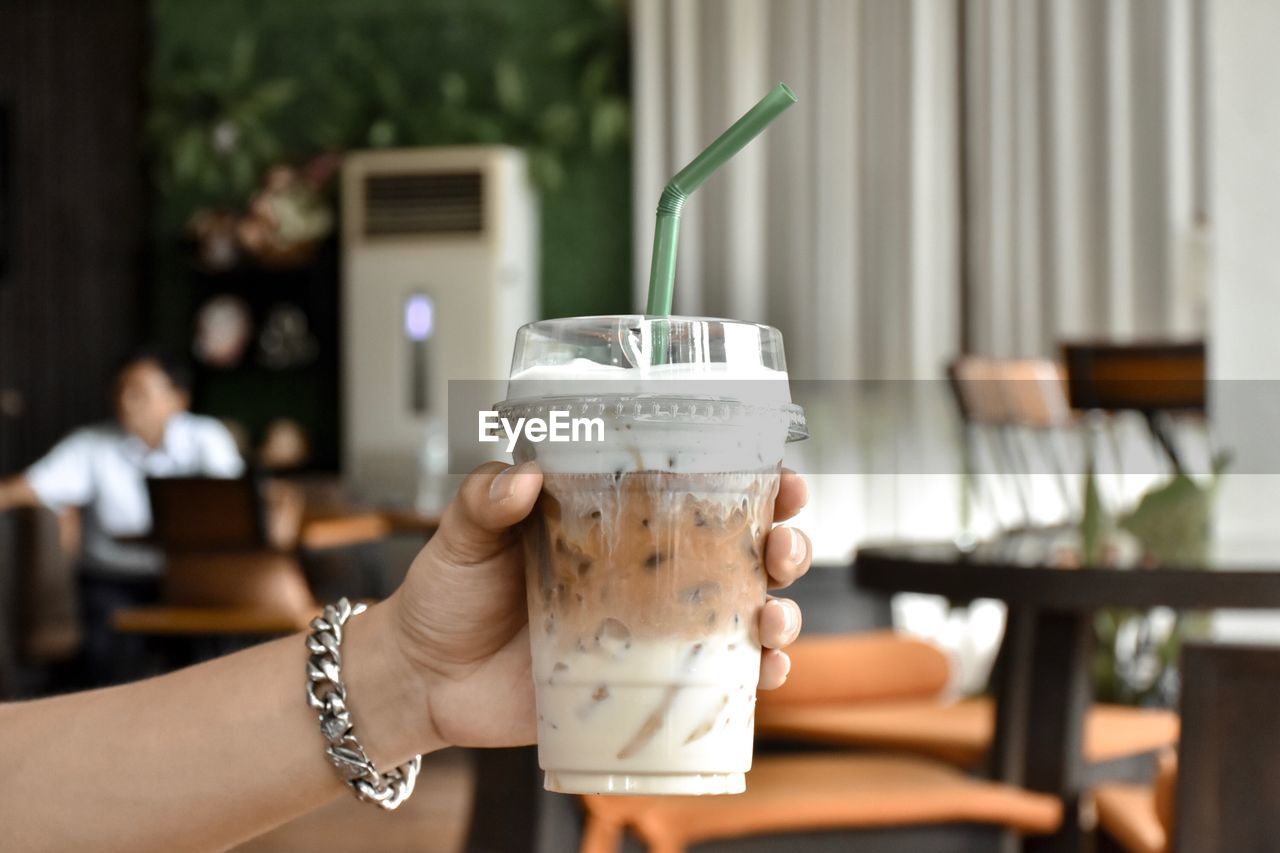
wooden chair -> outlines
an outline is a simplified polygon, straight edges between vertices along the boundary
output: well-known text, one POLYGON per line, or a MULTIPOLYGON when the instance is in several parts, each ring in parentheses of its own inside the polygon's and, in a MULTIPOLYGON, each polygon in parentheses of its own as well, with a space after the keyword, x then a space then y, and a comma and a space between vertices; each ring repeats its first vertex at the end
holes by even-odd
MULTIPOLYGON (((814 753, 804 755, 759 755, 747 777, 747 792, 728 797, 584 796, 587 819, 581 853, 615 853, 621 849, 624 831, 630 830, 644 842, 651 853, 682 853, 689 844, 711 841, 737 840, 752 836, 838 830, 849 835, 840 850, 858 851, 858 833, 877 832, 877 841, 863 848, 869 851, 938 849, 939 830, 953 829, 962 835, 965 827, 977 825, 1025 836, 1053 832, 1061 821, 1061 805, 1054 797, 972 778, 944 764, 916 757, 814 753), (931 828, 936 832, 915 835, 911 833, 931 828)), ((976 849, 990 849, 991 837, 974 845, 976 849)), ((963 849, 948 841, 945 850, 963 849)))
POLYGON ((1019 478, 1022 467, 1010 434, 1012 416, 1001 388, 1001 371, 998 359, 966 355, 955 358, 947 367, 947 378, 961 419, 967 486, 975 505, 991 516, 998 528, 1025 526, 1031 519, 1030 500, 1019 478), (1006 508, 1010 493, 1016 505, 1016 513, 1011 519, 1006 508), (1001 475, 992 478, 988 473, 1001 475))
POLYGON ((1078 410, 1099 409, 1109 411, 1130 410, 1142 412, 1180 411, 1203 414, 1206 409, 1206 348, 1203 341, 1180 343, 1161 342, 1122 344, 1091 342, 1068 342, 1061 346, 1071 406, 1078 410))
MULTIPOLYGON (((487 853, 563 853, 581 846, 583 818, 579 799, 544 791, 535 746, 510 749, 484 749, 473 751, 476 785, 466 850, 487 853)), ((849 567, 817 566, 785 593, 800 604, 804 614, 804 629, 807 636, 828 633, 846 633, 881 629, 890 625, 892 620, 889 598, 864 591, 851 582, 849 567)), ((732 853, 752 853, 757 844, 770 853, 780 848, 775 843, 770 851, 768 839, 753 839, 749 842, 734 840, 732 853)), ((832 849, 847 853, 847 839, 836 835, 832 849)), ((876 851, 874 833, 867 831, 859 834, 876 851)), ((915 850, 931 849, 927 842, 915 846, 915 850)))
POLYGON ((18 698, 39 693, 52 669, 72 658, 80 644, 74 578, 80 531, 80 513, 72 508, 59 513, 43 508, 23 508, 0 514, 0 700, 18 698))
POLYGON ((124 610, 114 618, 118 631, 151 635, 210 637, 275 635, 303 629, 318 610, 298 557, 298 549, 321 550, 380 540, 392 530, 391 522, 378 512, 361 512, 306 518, 289 537, 271 536, 262 486, 253 477, 237 479, 175 478, 148 480, 153 516, 153 539, 165 550, 166 564, 161 606, 124 610))
POLYGON ((1204 342, 1170 343, 1163 342, 1124 344, 1080 342, 1063 344, 1061 349, 1070 403, 1073 409, 1112 412, 1133 411, 1142 415, 1152 436, 1159 444, 1175 471, 1186 471, 1186 465, 1175 435, 1168 425, 1168 416, 1191 415, 1202 420, 1206 410, 1206 350, 1204 342))
POLYGON ((153 538, 164 549, 166 560, 162 608, 121 613, 116 624, 123 630, 149 630, 164 633, 191 633, 200 625, 204 634, 239 633, 249 623, 294 630, 305 626, 317 608, 296 555, 273 548, 268 537, 268 525, 260 484, 252 476, 238 479, 183 478, 148 480, 153 519, 153 538))
POLYGON ((1133 853, 1198 853, 1202 851, 1272 851, 1280 837, 1280 772, 1280 730, 1275 721, 1275 697, 1280 691, 1280 649, 1243 646, 1192 644, 1183 648, 1181 709, 1185 727, 1176 763, 1167 759, 1154 786, 1106 785, 1098 788, 1095 795, 1103 842, 1133 853))
POLYGON ((1066 475, 1082 472, 1071 462, 1067 438, 1078 433, 1078 417, 1069 406, 1062 371, 1055 362, 1045 359, 1000 359, 966 355, 955 358, 948 367, 947 374, 964 429, 967 454, 971 468, 976 465, 980 474, 984 460, 990 463, 1001 487, 989 482, 986 489, 978 488, 979 479, 970 477, 970 488, 975 499, 983 503, 1001 527, 1035 524, 1039 501, 1035 475, 1051 475, 1066 516, 1078 510, 1079 498, 1068 485, 1066 475), (1012 525, 1004 522, 1001 493, 1012 491, 1021 514, 1012 525))
MULTIPOLYGON (((1003 834, 1038 834, 1055 830, 1061 818, 1060 804, 1054 798, 975 778, 949 764, 919 755, 811 751, 800 755, 758 750, 745 794, 732 797, 584 797, 587 818, 582 853, 615 853, 627 829, 640 838, 652 853, 675 853, 694 843, 801 832, 836 831, 846 834, 840 850, 932 849, 946 837, 947 849, 984 849, 1003 834), (978 827, 988 830, 984 841, 972 833, 978 827)), ((780 690, 760 694, 757 706, 757 740, 796 735, 793 712, 809 709, 887 704, 934 703, 950 677, 947 657, 929 643, 883 631, 851 636, 831 635, 804 639, 796 644, 792 679, 780 690)))
MULTIPOLYGON (((948 663, 944 653, 931 644, 885 631, 864 634, 803 637, 787 651, 793 659, 792 675, 781 689, 760 695, 756 715, 757 739, 819 745, 909 752, 945 761, 958 767, 974 771, 983 769, 994 737, 996 708, 989 697, 974 697, 955 702, 944 699, 948 678, 948 663)), ((1176 743, 1179 729, 1178 717, 1170 712, 1098 704, 1091 709, 1085 724, 1085 760, 1094 765, 1157 751, 1176 743)))

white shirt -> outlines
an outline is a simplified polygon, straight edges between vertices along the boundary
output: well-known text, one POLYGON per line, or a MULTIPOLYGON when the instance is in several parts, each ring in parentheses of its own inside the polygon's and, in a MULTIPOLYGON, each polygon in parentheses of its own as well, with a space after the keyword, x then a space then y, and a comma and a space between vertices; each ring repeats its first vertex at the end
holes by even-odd
POLYGON ((156 575, 164 566, 159 551, 151 546, 117 542, 116 538, 146 535, 151 529, 151 514, 146 484, 148 477, 203 476, 233 478, 243 475, 244 463, 228 430, 216 419, 183 412, 169 419, 161 446, 154 450, 113 422, 90 426, 72 432, 25 472, 26 481, 44 504, 55 509, 70 506, 83 507, 82 533, 84 562, 91 568, 141 576, 156 575))

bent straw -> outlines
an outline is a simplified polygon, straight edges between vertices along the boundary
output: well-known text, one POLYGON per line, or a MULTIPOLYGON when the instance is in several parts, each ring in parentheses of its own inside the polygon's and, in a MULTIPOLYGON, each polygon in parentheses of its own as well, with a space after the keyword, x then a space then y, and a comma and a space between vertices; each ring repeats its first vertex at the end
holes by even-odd
POLYGON ((698 189, 708 178, 758 135, 785 110, 797 101, 795 94, 783 83, 778 85, 672 178, 662 192, 658 206, 646 314, 651 315, 671 315, 680 215, 688 196, 698 189))

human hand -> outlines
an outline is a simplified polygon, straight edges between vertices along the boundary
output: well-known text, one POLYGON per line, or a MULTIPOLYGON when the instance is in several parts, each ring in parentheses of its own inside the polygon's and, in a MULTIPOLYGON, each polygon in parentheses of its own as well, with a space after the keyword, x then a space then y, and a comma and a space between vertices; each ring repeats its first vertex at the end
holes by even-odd
MULTIPOLYGON (((528 744, 536 740, 536 717, 527 618, 522 545, 514 526, 529 515, 542 487, 542 473, 533 462, 513 467, 494 462, 482 466, 470 474, 445 513, 439 530, 414 561, 404 583, 388 602, 397 649, 423 681, 428 712, 423 740, 453 745, 495 747, 528 744)), ((759 612, 759 637, 765 649, 761 662, 760 689, 778 688, 786 679, 791 663, 783 649, 797 638, 802 618, 795 602, 771 597, 759 612)), ((780 590, 808 571, 812 550, 808 536, 792 527, 774 527, 764 549, 770 588, 780 590)), ((782 473, 773 518, 778 523, 794 516, 808 500, 804 480, 790 470, 782 473)))

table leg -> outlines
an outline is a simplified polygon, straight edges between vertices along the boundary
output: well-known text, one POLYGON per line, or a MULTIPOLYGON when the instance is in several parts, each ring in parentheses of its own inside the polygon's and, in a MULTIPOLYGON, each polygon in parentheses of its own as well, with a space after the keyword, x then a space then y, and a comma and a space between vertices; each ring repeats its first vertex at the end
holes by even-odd
POLYGON ((995 732, 991 751, 989 774, 991 778, 1022 786, 1025 781, 1024 769, 1031 680, 1035 614, 1031 609, 1009 607, 1003 639, 992 676, 996 709, 995 732))
POLYGON ((1061 853, 1084 850, 1089 836, 1080 830, 1079 811, 1084 764, 1083 747, 1084 721, 1092 697, 1091 664, 1093 636, 1091 614, 1048 611, 1011 610, 998 687, 997 737, 993 747, 993 771, 1002 780, 1061 797, 1064 807, 1063 827, 1053 835, 1027 839, 1023 849, 1029 853, 1061 853))

